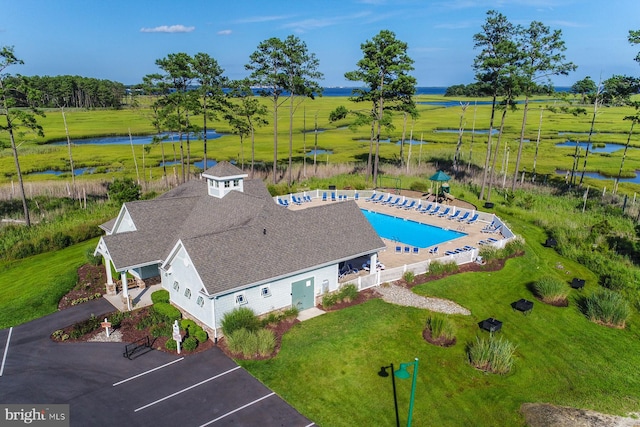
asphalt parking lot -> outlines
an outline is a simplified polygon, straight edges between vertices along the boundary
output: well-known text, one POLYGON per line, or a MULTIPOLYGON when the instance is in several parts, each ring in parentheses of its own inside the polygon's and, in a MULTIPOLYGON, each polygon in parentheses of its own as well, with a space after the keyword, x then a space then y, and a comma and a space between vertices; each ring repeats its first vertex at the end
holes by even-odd
POLYGON ((65 403, 70 405, 70 425, 75 426, 112 426, 116 425, 139 426, 313 426, 313 422, 307 419, 216 348, 198 354, 181 357, 153 350, 131 360, 123 357, 124 343, 55 343, 48 336, 55 330, 87 318, 92 314, 98 315, 113 310, 112 306, 104 300, 97 300, 71 308, 13 328, 0 330, 0 404, 56 404, 65 403))

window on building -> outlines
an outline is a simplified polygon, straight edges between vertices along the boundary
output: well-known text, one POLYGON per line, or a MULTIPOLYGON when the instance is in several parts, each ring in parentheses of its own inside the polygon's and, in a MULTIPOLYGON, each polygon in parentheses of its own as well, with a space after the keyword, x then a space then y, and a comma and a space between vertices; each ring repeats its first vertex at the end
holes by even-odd
POLYGON ((230 181, 224 181, 224 186, 225 188, 229 188, 230 186, 230 181))
POLYGON ((204 305, 204 298, 202 296, 198 296, 197 300, 196 302, 198 306, 203 307, 204 305))
POLYGON ((176 281, 175 280, 173 284, 173 288, 175 291, 179 291, 179 283, 176 281))
POLYGON ((184 294, 184 296, 188 298, 189 300, 191 296, 191 290, 188 288, 186 288, 184 294))
POLYGON ((267 297, 271 296, 270 286, 265 286, 261 288, 260 292, 263 297, 267 297))
POLYGON ((242 293, 235 294, 235 304, 238 305, 243 305, 248 303, 246 302, 248 302, 244 293, 243 291, 242 293))
POLYGON ((233 182, 233 186, 236 187, 240 186, 239 185, 239 181, 240 183, 239 179, 235 179, 233 182))

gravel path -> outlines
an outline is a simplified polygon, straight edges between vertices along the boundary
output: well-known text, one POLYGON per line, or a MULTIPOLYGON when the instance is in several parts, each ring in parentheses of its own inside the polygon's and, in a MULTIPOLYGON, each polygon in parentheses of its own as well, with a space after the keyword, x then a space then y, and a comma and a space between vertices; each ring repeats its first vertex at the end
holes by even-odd
POLYGON ((470 311, 452 301, 444 299, 429 297, 424 297, 414 293, 410 290, 400 286, 391 284, 386 286, 379 286, 374 289, 381 295, 383 300, 387 302, 399 305, 407 306, 426 309, 436 312, 451 314, 471 315, 470 311))
POLYGON ((108 339, 104 330, 102 330, 98 333, 86 341, 91 342, 122 342, 122 334, 120 330, 111 331, 108 339))

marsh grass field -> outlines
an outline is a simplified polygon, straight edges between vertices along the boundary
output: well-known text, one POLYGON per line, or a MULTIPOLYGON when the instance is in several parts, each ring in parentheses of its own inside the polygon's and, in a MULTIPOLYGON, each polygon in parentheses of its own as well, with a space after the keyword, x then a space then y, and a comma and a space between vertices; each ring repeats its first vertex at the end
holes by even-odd
MULTIPOLYGON (((405 130, 405 142, 412 137, 414 144, 405 144, 403 155, 406 161, 410 151, 410 166, 436 161, 451 161, 455 153, 462 110, 460 106, 446 107, 430 104, 458 100, 469 103, 463 119, 464 133, 461 149, 463 163, 481 167, 484 163, 490 112, 490 105, 474 105, 475 99, 450 98, 434 95, 422 95, 415 98, 420 116, 414 121, 408 119, 405 130), (476 131, 472 141, 471 129, 476 131)), ((366 126, 351 130, 352 116, 336 122, 329 122, 329 113, 340 105, 354 111, 363 111, 367 106, 354 103, 345 97, 319 97, 314 100, 306 100, 295 110, 292 155, 294 163, 301 164, 306 152, 307 165, 314 162, 313 149, 320 151, 315 160, 319 165, 365 162, 369 151, 370 129, 366 126), (316 119, 318 132, 313 132, 316 119)), ((520 171, 532 172, 541 110, 544 106, 536 166, 537 173, 556 179, 564 179, 555 170, 570 170, 574 160, 575 146, 556 148, 556 144, 572 141, 587 142, 593 106, 584 106, 586 114, 576 116, 566 113, 553 113, 547 107, 562 104, 553 97, 541 97, 530 103, 520 171)), ((72 153, 75 168, 90 168, 93 172, 77 176, 77 180, 108 180, 121 176, 136 177, 136 162, 139 174, 146 179, 158 179, 163 175, 161 149, 158 144, 147 147, 123 145, 74 145, 72 153)), ((45 133, 44 139, 28 134, 19 137, 21 168, 27 181, 70 180, 68 148, 64 145, 50 145, 51 142, 67 140, 60 110, 47 110, 45 118, 39 118, 45 133), (59 175, 33 173, 51 170, 63 172, 59 175)), ((93 137, 153 134, 149 111, 141 101, 142 107, 117 110, 65 110, 71 140, 93 137)), ((631 107, 601 107, 597 114, 592 142, 599 144, 626 144, 631 123, 622 119, 634 112, 631 107)), ((208 158, 216 160, 227 160, 248 164, 251 159, 251 141, 232 134, 228 124, 216 119, 209 126, 225 136, 208 142, 208 158)), ((510 176, 514 171, 523 111, 520 104, 519 109, 508 113, 498 151, 497 172, 502 173, 505 166, 510 176)), ((400 141, 403 131, 403 117, 396 113, 392 129, 382 129, 380 152, 382 162, 398 162, 400 158, 400 141)), ((589 153, 586 171, 617 177, 623 154, 623 149, 610 153, 589 153)), ((268 166, 273 161, 273 117, 269 114, 269 124, 257 129, 255 139, 255 160, 268 166)), ((633 177, 640 166, 640 130, 632 134, 621 177, 633 177)), ((278 163, 285 167, 289 153, 288 126, 288 110, 281 109, 278 121, 278 163)), ((10 150, 6 148, 0 152, 0 184, 15 181, 15 166, 10 150)), ((180 159, 180 143, 163 142, 165 161, 172 162, 180 159)), ((191 138, 189 149, 192 163, 203 159, 203 141, 191 138)), ((613 182, 586 177, 586 183, 594 188, 611 187, 613 182)), ((632 194, 640 188, 640 184, 622 182, 619 188, 620 192, 632 194)), ((181 175, 178 167, 168 167, 168 174, 181 175)), ((583 166, 585 152, 580 150, 579 171, 583 166)), ((0 139, 7 148, 8 136, 2 133, 0 139)), ((203 118, 196 116, 191 119, 197 124, 203 118)), ((498 138, 496 134, 493 139, 494 150, 498 138)), ((185 139, 184 150, 186 160, 187 146, 185 139)))
MULTIPOLYGON (((322 426, 394 425, 392 382, 377 375, 381 366, 420 359, 413 419, 414 426, 525 426, 520 408, 523 403, 549 403, 619 415, 640 412, 640 341, 637 266, 607 243, 623 236, 636 240, 636 221, 609 206, 606 200, 591 200, 584 212, 582 196, 570 193, 559 196, 550 188, 539 188, 534 191, 517 190, 512 200, 499 198, 494 210, 525 243, 525 255, 507 260, 503 270, 457 274, 416 286, 413 291, 420 295, 448 298, 471 310, 472 316, 448 316, 455 329, 456 344, 446 349, 427 343, 422 335, 430 311, 394 305, 375 299, 297 324, 284 336, 280 353, 271 360, 237 362, 308 418, 322 426), (623 328, 607 327, 591 321, 580 309, 581 300, 601 289, 599 273, 576 261, 587 256, 598 257, 601 266, 608 260, 627 272, 628 286, 619 291, 630 303, 631 313, 623 328), (479 336, 487 337, 477 324, 490 316, 504 321, 500 336, 516 346, 513 368, 504 376, 477 371, 468 361, 467 346, 479 336), (553 277, 568 288, 568 307, 556 307, 537 300, 533 284, 542 277, 553 277), (522 298, 534 301, 534 309, 527 317, 511 308, 511 303, 522 298), (570 289, 569 284, 574 276, 587 280, 583 291, 570 289), (542 246, 549 234, 555 236, 561 244, 555 249, 542 246)), ((16 325, 55 311, 60 297, 77 283, 76 269, 87 261, 86 251, 95 247, 96 238, 70 247, 18 260, 0 262, 0 328, 16 325)), ((331 124, 326 117, 340 104, 352 109, 361 108, 344 98, 328 97, 305 102, 296 113, 293 152, 299 162, 305 149, 314 149, 315 133, 302 134, 302 129, 312 130, 316 113, 318 118, 318 149, 332 151, 322 159, 325 177, 314 176, 309 158, 307 179, 298 185, 324 189, 330 184, 354 188, 365 185, 364 177, 351 173, 354 164, 366 160, 369 144, 369 129, 349 130, 349 119, 331 124)), ((458 134, 433 130, 458 129, 460 109, 418 104, 421 115, 413 125, 413 140, 425 139, 418 167, 419 146, 413 144, 409 171, 384 163, 382 169, 402 177, 403 189, 426 178, 425 172, 453 158, 458 134)), ((52 169, 67 170, 67 146, 52 146, 45 143, 66 139, 60 111, 48 111, 43 123, 47 139, 22 139, 20 158, 28 184, 70 182, 70 176, 27 175, 31 172, 52 169)), ((153 132, 143 109, 115 111, 66 111, 71 139, 112 135, 145 134, 153 132)), ((561 131, 586 138, 591 116, 575 116, 545 112, 537 171, 548 174, 571 167, 573 150, 554 147, 568 138, 561 131)), ((130 145, 73 146, 75 167, 97 167, 94 174, 77 176, 80 182, 93 183, 123 176, 136 177, 130 145)), ((626 144, 629 124, 622 119, 632 112, 630 108, 603 108, 597 118, 594 142, 626 144)), ((209 158, 239 161, 241 150, 238 136, 227 135, 209 142, 209 158)), ((609 155, 589 154, 588 170, 617 174, 622 152, 609 155)), ((272 128, 269 124, 256 135, 256 158, 269 165, 272 160, 272 128)), ((509 142, 512 171, 522 111, 509 114, 502 143, 509 142)), ((479 207, 476 184, 467 182, 451 183, 455 196, 479 207)), ((283 167, 288 155, 288 114, 280 114, 278 154, 283 167)), ((401 423, 406 422, 411 381, 396 379, 401 423)), ((624 166, 627 174, 639 169, 640 135, 634 133, 624 166)), ((0 183, 10 187, 15 167, 9 149, 0 155, 0 183)), ((472 163, 481 166, 484 162, 487 135, 475 134, 472 163)), ((525 138, 536 141, 540 102, 532 105, 525 138)), ((399 159, 399 146, 394 143, 381 143, 381 158, 391 161, 399 159)), ((487 129, 489 106, 477 106, 475 129, 487 129)), ((382 138, 396 141, 402 134, 402 117, 395 117, 395 130, 385 132, 382 138)), ((145 156, 146 167, 160 163, 160 148, 154 145, 145 156)), ((532 143, 525 143, 522 166, 531 169, 534 149, 532 143)), ((95 217, 113 215, 119 207, 112 205, 95 210, 95 217)), ((196 141, 191 144, 191 159, 202 158, 202 142, 196 141)), ((465 135, 462 148, 464 162, 469 161, 470 136, 465 135)), ((620 184, 620 191, 631 195, 640 189, 637 184, 620 184)), ((156 165, 144 172, 157 180, 163 170, 156 165)), ((468 107, 465 118, 467 131, 472 127, 473 105, 468 107)), ((142 146, 134 146, 139 168, 142 164, 142 146)), ((229 133, 229 128, 220 122, 214 126, 219 133, 229 133)), ((245 164, 249 162, 250 142, 244 141, 245 164)), ((423 101, 451 101, 444 97, 424 96, 423 101)), ((173 160, 173 146, 165 142, 165 154, 173 160)), ((587 180, 587 186, 603 186, 603 181, 587 180)), ((87 222, 86 214, 66 214, 87 222)), ((41 233, 54 225, 42 221, 41 233)), ((409 140, 410 121, 405 136, 409 140)))

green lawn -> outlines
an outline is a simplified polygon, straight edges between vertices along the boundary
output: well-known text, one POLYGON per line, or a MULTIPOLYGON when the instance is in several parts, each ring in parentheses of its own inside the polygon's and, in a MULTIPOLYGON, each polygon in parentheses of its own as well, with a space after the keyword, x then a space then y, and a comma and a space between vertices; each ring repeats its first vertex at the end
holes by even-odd
MULTIPOLYGON (((577 309, 576 299, 596 289, 595 277, 582 267, 557 255, 552 249, 542 248, 543 232, 529 225, 518 227, 528 241, 525 256, 509 260, 502 271, 460 274, 416 287, 415 293, 452 299, 471 310, 472 316, 452 316, 457 329, 457 345, 445 349, 426 344, 421 335, 429 311, 397 306, 377 300, 337 312, 329 313, 298 325, 285 335, 279 355, 272 360, 239 362, 248 370, 304 414, 319 424, 329 426, 394 425, 391 380, 376 375, 381 366, 420 359, 413 421, 416 426, 473 426, 525 425, 518 408, 524 402, 546 402, 619 414, 636 411, 640 404, 640 375, 637 370, 640 359, 640 340, 637 316, 633 317, 625 330, 610 329, 588 321, 577 309), (477 323, 490 315, 505 322, 500 335, 517 345, 515 367, 509 375, 501 376, 481 373, 467 363, 465 346, 478 335, 488 335, 479 330, 477 323), (575 275, 587 278, 587 286, 582 292, 572 291, 568 308, 551 307, 535 300, 527 285, 543 274, 555 274, 569 282, 575 275), (520 298, 534 299, 535 305, 531 315, 525 316, 512 310, 509 304, 520 298)), ((411 380, 397 380, 402 425, 406 420, 411 380)))
POLYGON ((88 248, 94 248, 97 243, 97 238, 92 240, 57 251, 34 256, 17 261, 0 263, 0 274, 2 286, 0 286, 0 328, 4 328, 17 325, 57 311, 58 303, 62 296, 75 286, 77 279, 76 269, 87 262, 85 254, 88 248))

